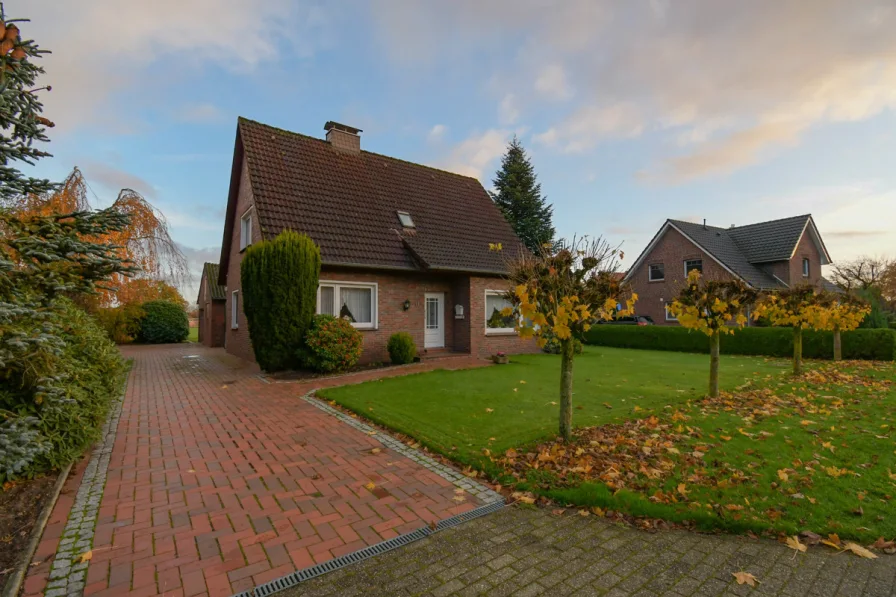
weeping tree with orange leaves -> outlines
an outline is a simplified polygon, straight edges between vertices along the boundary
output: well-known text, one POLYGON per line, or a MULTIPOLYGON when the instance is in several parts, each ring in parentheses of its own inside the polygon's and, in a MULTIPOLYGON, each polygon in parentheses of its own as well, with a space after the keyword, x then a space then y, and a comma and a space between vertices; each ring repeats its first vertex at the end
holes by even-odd
POLYGON ((509 279, 514 287, 507 297, 512 306, 503 310, 502 316, 515 318, 516 329, 521 337, 534 337, 539 346, 543 347, 549 337, 553 336, 560 343, 561 363, 559 432, 564 441, 570 441, 572 426, 572 393, 575 344, 595 322, 632 314, 637 296, 622 284, 615 273, 623 252, 600 237, 593 239, 575 237, 570 241, 562 240, 555 244, 547 243, 536 253, 523 252, 516 258, 508 262, 509 279))
MULTIPOLYGON (((119 257, 139 270, 134 277, 116 274, 94 299, 97 306, 102 307, 133 302, 143 302, 160 298, 170 298, 185 307, 186 303, 173 287, 181 284, 187 279, 188 267, 185 257, 170 235, 167 221, 162 213, 154 207, 139 193, 131 189, 123 189, 109 210, 128 216, 129 225, 119 230, 112 230, 98 237, 86 240, 113 247, 119 257)), ((76 167, 58 188, 46 192, 23 195, 12 202, 11 209, 18 217, 44 216, 92 210, 88 197, 88 185, 81 171, 76 167)))

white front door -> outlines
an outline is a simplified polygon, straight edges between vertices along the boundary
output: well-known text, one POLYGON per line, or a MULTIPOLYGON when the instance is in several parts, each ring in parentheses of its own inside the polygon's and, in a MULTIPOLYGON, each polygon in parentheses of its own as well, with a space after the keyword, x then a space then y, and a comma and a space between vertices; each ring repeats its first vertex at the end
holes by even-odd
POLYGON ((424 348, 440 348, 445 346, 444 317, 444 302, 445 298, 444 293, 425 293, 425 325, 424 348))

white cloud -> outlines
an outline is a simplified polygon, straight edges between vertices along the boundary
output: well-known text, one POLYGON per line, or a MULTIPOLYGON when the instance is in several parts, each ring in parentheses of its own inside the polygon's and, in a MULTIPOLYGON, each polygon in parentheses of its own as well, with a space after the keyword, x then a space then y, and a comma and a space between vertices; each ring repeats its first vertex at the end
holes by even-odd
POLYGON ((606 138, 623 138, 639 136, 644 131, 645 122, 637 108, 630 104, 621 103, 610 106, 587 106, 577 111, 555 126, 533 137, 536 142, 570 153, 576 153, 589 150, 606 138))
POLYGON ((113 195, 117 195, 121 190, 127 188, 138 192, 149 198, 154 198, 159 190, 151 183, 139 176, 103 162, 88 160, 82 167, 85 178, 89 183, 94 182, 102 186, 113 195))
POLYGON ((183 106, 177 111, 175 115, 177 119, 184 122, 199 123, 210 123, 219 122, 226 119, 226 113, 213 103, 198 103, 196 104, 190 104, 183 106))
POLYGON ((571 97, 573 93, 568 81, 564 67, 560 64, 552 64, 542 69, 535 81, 535 89, 542 95, 553 100, 565 100, 571 97))
POLYGON ((518 109, 550 115, 548 103, 564 97, 573 100, 568 113, 557 118, 540 133, 540 140, 563 151, 585 151, 607 138, 630 137, 649 131, 665 142, 657 164, 645 164, 650 179, 677 182, 734 170, 776 154, 776 149, 798 145, 809 130, 826 124, 862 121, 896 108, 896 7, 891 0, 820 0, 816 2, 783 2, 776 0, 694 2, 585 0, 546 3, 535 0, 458 0, 448 5, 397 0, 381 0, 377 21, 394 47, 421 60, 459 62, 461 52, 481 59, 515 50, 515 60, 499 62, 503 93, 516 93, 518 109), (408 38, 395 30, 404 27, 392 18, 401 10, 400 22, 425 24, 426 33, 408 38), (575 97, 569 98, 571 81, 575 81, 575 97), (428 47, 417 54, 419 43, 428 47))
POLYGON ((87 0, 75 3, 53 0, 7 1, 7 15, 31 17, 31 22, 23 25, 23 34, 52 52, 41 60, 47 72, 40 82, 52 84, 53 92, 43 94, 47 115, 62 129, 100 125, 123 132, 139 128, 124 106, 116 106, 117 94, 129 91, 128 101, 148 102, 179 77, 211 64, 236 72, 248 72, 261 63, 277 60, 285 48, 299 54, 310 52, 326 23, 321 10, 309 2, 299 3, 288 0, 269 0, 256 4, 235 0, 159 0, 152 2, 109 0, 87 0))
POLYGON ((518 101, 516 95, 512 93, 508 93, 503 98, 499 106, 498 113, 498 117, 500 124, 505 126, 515 124, 520 116, 520 110, 518 106, 518 101))
POLYGON ((435 143, 440 142, 443 138, 448 128, 445 124, 435 124, 430 130, 427 136, 428 141, 435 143))
POLYGON ((472 135, 452 148, 448 155, 437 162, 437 166, 453 172, 482 179, 486 168, 494 163, 505 151, 508 139, 512 135, 511 131, 491 129, 484 132, 472 135))

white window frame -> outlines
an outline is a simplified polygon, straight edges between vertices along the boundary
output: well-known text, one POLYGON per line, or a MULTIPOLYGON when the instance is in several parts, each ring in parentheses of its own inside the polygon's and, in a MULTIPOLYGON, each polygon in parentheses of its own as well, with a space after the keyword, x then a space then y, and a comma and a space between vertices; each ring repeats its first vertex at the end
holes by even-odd
POLYGON ((252 244, 252 229, 253 207, 249 207, 240 218, 240 251, 244 250, 252 244))
POLYGON ((239 290, 233 290, 231 296, 231 329, 235 330, 239 328, 239 290))
POLYGON ((669 307, 669 303, 664 303, 665 319, 665 321, 670 322, 676 322, 679 320, 673 316, 670 312, 669 307))
POLYGON ((702 276, 703 270, 703 258, 695 258, 693 259, 687 259, 683 260, 684 275, 687 277, 689 273, 688 266, 688 262, 700 261, 700 272, 702 276))
POLYGON ((372 323, 361 323, 353 322, 352 326, 360 330, 374 330, 378 329, 378 283, 374 283, 328 280, 321 280, 318 287, 317 296, 316 313, 321 314, 320 308, 321 304, 321 287, 325 286, 334 288, 334 305, 341 305, 340 294, 342 288, 371 289, 371 304, 372 323))
POLYGON ((652 282, 657 281, 665 281, 664 272, 664 263, 648 263, 648 281, 652 282), (652 278, 652 266, 656 265, 663 265, 663 277, 659 278, 652 278))
POLYGON ((405 228, 415 228, 415 224, 412 217, 409 212, 403 211, 398 211, 397 214, 399 218, 401 225, 405 228), (407 224, 404 220, 405 216, 407 219, 407 224))
POLYGON ((811 270, 810 265, 810 259, 803 257, 802 260, 802 276, 809 279, 811 270))
POLYGON ((500 290, 486 289, 484 293, 483 310, 485 335, 515 335, 519 332, 514 328, 489 328, 488 325, 487 301, 487 296, 507 296, 507 290, 500 290))

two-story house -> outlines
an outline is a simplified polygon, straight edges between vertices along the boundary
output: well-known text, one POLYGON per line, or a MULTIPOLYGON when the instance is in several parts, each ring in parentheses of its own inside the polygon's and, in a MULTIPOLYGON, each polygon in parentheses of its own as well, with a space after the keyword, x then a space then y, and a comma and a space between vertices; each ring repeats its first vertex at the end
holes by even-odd
POLYGON ((736 278, 759 290, 776 290, 807 282, 831 289, 837 288, 822 277, 821 267, 832 262, 811 214, 782 219, 726 228, 675 220, 667 220, 629 270, 624 279, 638 295, 637 311, 639 315, 648 315, 658 324, 675 324, 676 320, 669 314, 667 307, 680 291, 690 270, 697 269, 705 276, 713 279, 736 278))

